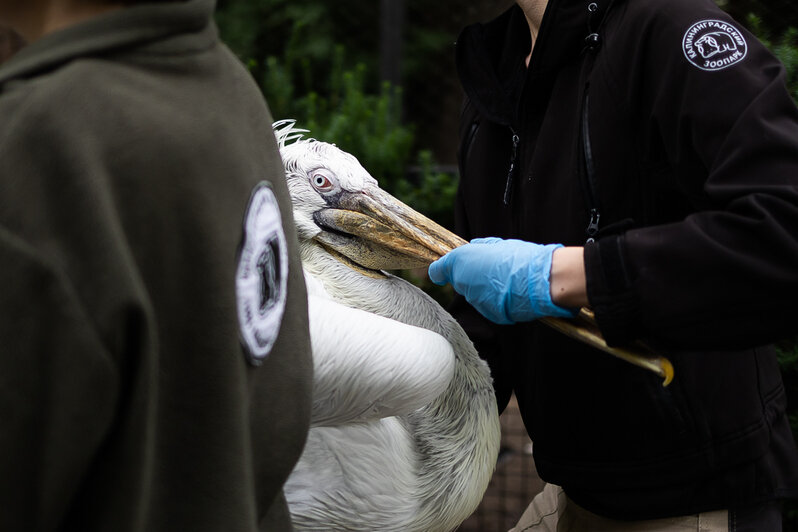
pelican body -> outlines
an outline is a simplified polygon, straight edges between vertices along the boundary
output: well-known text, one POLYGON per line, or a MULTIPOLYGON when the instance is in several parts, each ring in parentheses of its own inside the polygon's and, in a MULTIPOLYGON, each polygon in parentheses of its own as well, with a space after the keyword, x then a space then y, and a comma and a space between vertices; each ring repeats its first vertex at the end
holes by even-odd
POLYGON ((399 531, 432 532, 454 530, 479 504, 495 467, 500 437, 498 414, 489 370, 460 326, 444 309, 417 287, 384 271, 425 265, 457 245, 452 234, 384 192, 354 157, 327 143, 301 138, 306 131, 295 129, 292 120, 274 124, 293 205, 308 293, 311 339, 314 357, 314 392, 311 428, 303 455, 286 484, 286 496, 294 525, 298 530, 399 531))

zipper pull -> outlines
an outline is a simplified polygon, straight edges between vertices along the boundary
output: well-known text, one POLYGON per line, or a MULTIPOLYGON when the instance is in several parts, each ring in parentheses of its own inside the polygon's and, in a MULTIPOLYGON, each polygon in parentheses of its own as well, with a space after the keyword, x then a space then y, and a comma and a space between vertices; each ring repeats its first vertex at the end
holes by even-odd
POLYGON ((595 27, 594 20, 599 7, 596 2, 591 2, 588 6, 588 21, 587 25, 588 29, 588 34, 585 40, 586 49, 591 51, 597 49, 601 42, 601 38, 598 32, 598 28, 595 27))
POLYGON ((520 141, 520 137, 513 131, 511 156, 504 195, 504 205, 508 206, 512 198, 512 192, 513 178, 516 170, 517 154, 520 141))
POLYGON ((590 220, 586 232, 589 238, 587 239, 586 243, 591 243, 595 241, 595 237, 599 231, 600 213, 596 208, 592 208, 590 212, 590 220))

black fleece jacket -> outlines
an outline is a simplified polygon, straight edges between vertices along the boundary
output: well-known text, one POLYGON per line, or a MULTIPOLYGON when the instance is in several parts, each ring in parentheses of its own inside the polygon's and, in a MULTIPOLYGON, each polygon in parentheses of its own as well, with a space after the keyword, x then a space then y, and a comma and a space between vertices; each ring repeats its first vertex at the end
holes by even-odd
POLYGON ((784 414, 785 398, 773 348, 764 345, 798 332, 794 303, 798 290, 798 112, 785 87, 783 66, 749 33, 708 0, 602 0, 592 12, 587 1, 550 0, 528 70, 523 61, 531 42, 523 13, 516 6, 491 23, 466 28, 457 42, 457 65, 467 97, 460 128, 461 183, 457 207, 458 232, 466 238, 491 236, 584 246, 589 298, 605 337, 615 345, 642 339, 661 348, 675 364, 676 380, 664 389, 655 377, 531 323, 505 327, 489 324, 461 299, 453 311, 491 364, 501 405, 514 389, 535 448, 536 465, 543 479, 562 485, 571 497, 592 511, 615 518, 652 518, 741 505, 759 500, 795 495, 798 490, 798 457, 784 414), (597 33, 592 50, 584 38, 597 33))

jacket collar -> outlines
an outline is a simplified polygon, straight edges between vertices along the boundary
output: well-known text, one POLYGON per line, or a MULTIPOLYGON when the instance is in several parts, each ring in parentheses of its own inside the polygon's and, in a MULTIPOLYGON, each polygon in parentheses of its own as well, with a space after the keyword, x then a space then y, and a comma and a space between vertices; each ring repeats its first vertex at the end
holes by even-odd
POLYGON ((215 0, 188 0, 176 2, 148 3, 119 9, 47 35, 25 47, 0 68, 0 86, 11 80, 31 77, 43 72, 52 70, 76 58, 90 56, 99 56, 132 48, 143 49, 156 53, 178 53, 209 48, 219 37, 212 19, 215 0))
POLYGON ((531 44, 528 26, 521 7, 515 5, 490 23, 472 25, 465 28, 458 39, 456 49, 456 61, 458 73, 466 94, 481 113, 489 119, 500 124, 511 125, 516 122, 516 114, 525 79, 545 75, 559 69, 563 64, 577 58, 585 45, 584 39, 589 33, 590 13, 587 6, 595 2, 599 9, 592 19, 599 20, 610 1, 606 0, 549 0, 529 67, 525 67, 524 60, 531 44))

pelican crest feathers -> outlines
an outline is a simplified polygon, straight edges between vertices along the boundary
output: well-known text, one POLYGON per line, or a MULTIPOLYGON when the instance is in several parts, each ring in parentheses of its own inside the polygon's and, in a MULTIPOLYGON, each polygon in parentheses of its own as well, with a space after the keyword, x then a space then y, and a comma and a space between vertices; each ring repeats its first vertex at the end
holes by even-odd
MULTIPOLYGON (((282 149, 288 144, 294 141, 302 140, 305 133, 309 133, 309 130, 295 127, 297 121, 293 119, 284 119, 273 123, 273 129, 279 148, 282 149)), ((316 139, 306 139, 307 142, 312 142, 316 139)))

